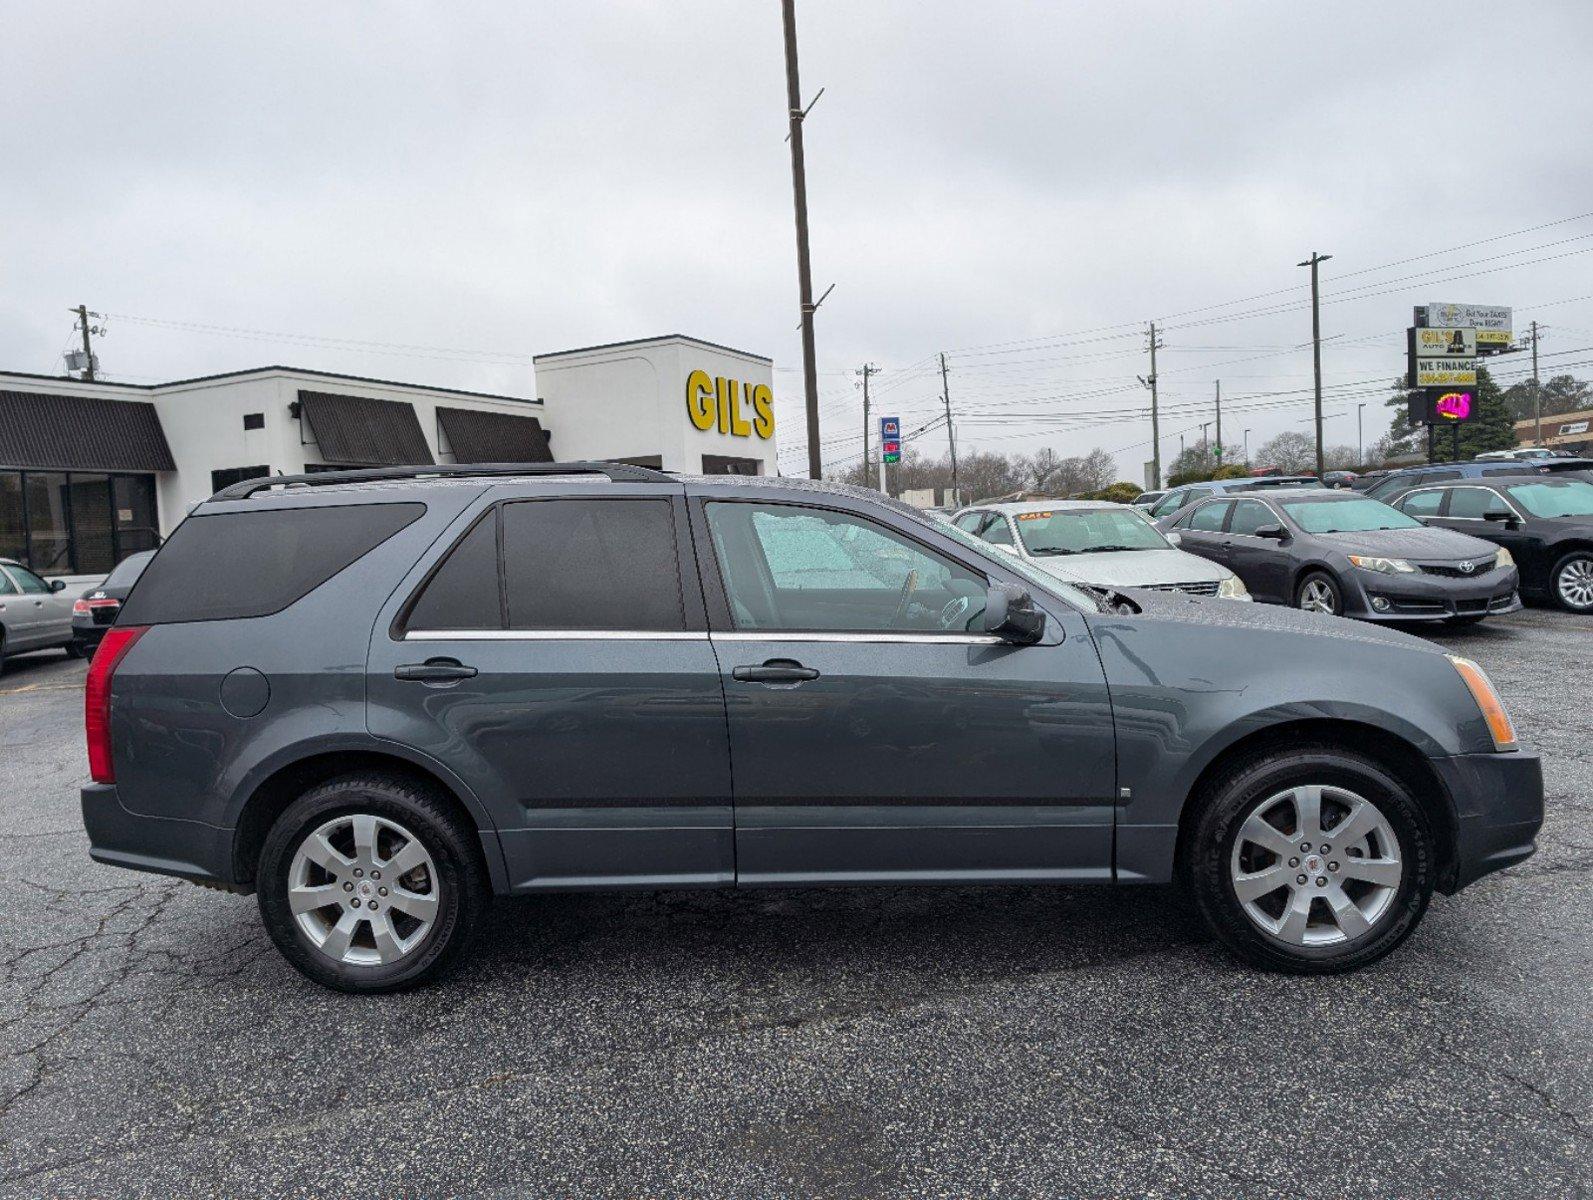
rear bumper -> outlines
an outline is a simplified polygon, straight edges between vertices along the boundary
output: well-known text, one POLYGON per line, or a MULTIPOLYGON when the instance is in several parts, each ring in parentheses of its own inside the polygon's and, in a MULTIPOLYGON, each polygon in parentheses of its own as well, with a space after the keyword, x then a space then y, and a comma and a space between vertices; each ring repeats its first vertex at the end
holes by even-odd
POLYGON ((80 790, 84 825, 90 840, 90 855, 95 861, 125 868, 176 876, 232 890, 230 863, 233 831, 196 822, 146 816, 129 812, 121 803, 115 785, 91 784, 80 790))
POLYGON ((1541 759, 1535 751, 1526 747, 1512 752, 1464 755, 1431 760, 1453 800, 1456 818, 1455 861, 1439 887, 1446 893, 1457 891, 1485 875, 1522 861, 1536 851, 1535 839, 1543 821, 1544 807, 1541 759))

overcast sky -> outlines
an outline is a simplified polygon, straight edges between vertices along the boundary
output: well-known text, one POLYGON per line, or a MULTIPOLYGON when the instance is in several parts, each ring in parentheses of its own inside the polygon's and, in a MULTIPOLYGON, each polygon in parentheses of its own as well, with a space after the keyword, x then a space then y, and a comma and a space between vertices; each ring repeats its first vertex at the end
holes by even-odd
MULTIPOLYGON (((862 448, 856 366, 876 362, 881 399, 912 427, 938 411, 937 351, 947 351, 960 447, 1114 451, 1127 478, 1149 457, 1142 323, 1162 317, 1163 456, 1198 434, 1217 377, 1223 379, 1228 443, 1309 428, 1310 327, 1301 259, 1322 250, 1328 441, 1355 442, 1355 405, 1367 401, 1366 441, 1386 429, 1381 391, 1399 370, 1411 305, 1431 300, 1504 304, 1545 323, 1543 376, 1593 361, 1593 216, 1593 169, 1586 131, 1593 127, 1593 4, 1203 4, 798 0, 804 94, 828 89, 806 125, 815 285, 836 285, 817 326, 825 462, 841 463, 862 448)), ((799 339, 779 6, 776 0, 531 3, 78 3, 7 0, 0 52, 0 369, 59 373, 77 302, 112 316, 100 353, 106 377, 145 383, 273 362, 530 396, 532 353, 678 331, 774 357, 783 465, 804 469, 799 339)), ((1526 374, 1517 355, 1500 364, 1505 382, 1526 374)))

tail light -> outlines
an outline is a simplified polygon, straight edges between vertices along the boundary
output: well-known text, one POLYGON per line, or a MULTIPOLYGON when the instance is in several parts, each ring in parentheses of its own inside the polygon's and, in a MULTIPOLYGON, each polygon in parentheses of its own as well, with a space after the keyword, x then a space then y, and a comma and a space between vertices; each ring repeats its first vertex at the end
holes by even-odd
POLYGON ((91 776, 96 783, 109 784, 115 782, 110 735, 110 706, 112 677, 122 658, 148 627, 113 627, 105 635, 90 665, 85 688, 85 731, 91 776))
POLYGON ((97 609, 116 608, 120 606, 120 601, 112 598, 89 600, 80 598, 74 602, 72 610, 74 615, 88 615, 97 609))

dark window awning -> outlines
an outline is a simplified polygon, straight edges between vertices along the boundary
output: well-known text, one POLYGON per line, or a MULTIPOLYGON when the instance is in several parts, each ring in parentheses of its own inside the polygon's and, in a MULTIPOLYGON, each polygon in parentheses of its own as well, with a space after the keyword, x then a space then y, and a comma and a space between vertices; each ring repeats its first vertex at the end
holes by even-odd
POLYGON ((298 394, 302 414, 326 463, 352 467, 411 465, 429 465, 435 463, 412 404, 399 401, 301 390, 298 394))
POLYGON ((156 472, 176 469, 153 403, 67 395, 0 390, 0 467, 103 472, 156 472))
POLYGON ((547 434, 537 418, 509 413, 444 407, 439 406, 436 411, 442 429, 457 464, 506 463, 542 463, 554 461, 547 434))

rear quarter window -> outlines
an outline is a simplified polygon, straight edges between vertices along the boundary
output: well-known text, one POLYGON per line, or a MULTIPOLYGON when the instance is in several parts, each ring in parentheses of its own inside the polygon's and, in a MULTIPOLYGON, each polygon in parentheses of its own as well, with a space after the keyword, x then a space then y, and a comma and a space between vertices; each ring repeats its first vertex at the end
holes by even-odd
POLYGON ((336 505, 189 516, 174 532, 139 579, 121 613, 120 624, 139 625, 270 616, 296 602, 423 515, 426 505, 419 503, 336 505))

